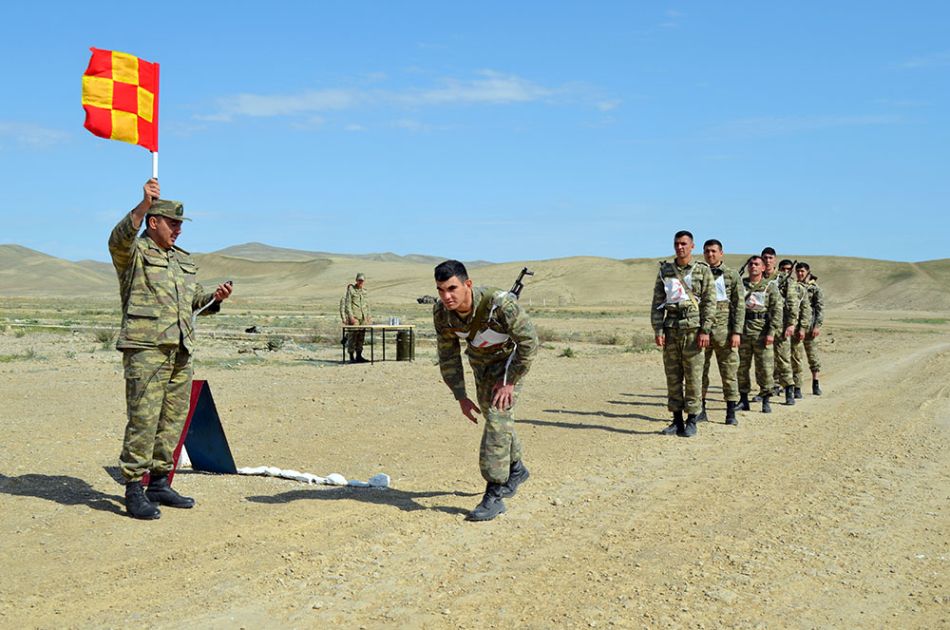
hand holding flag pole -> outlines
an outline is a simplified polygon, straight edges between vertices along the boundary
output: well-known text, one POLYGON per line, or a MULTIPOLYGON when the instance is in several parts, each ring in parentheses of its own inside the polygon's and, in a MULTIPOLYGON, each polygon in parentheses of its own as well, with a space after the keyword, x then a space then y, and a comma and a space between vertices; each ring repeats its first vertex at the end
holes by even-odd
POLYGON ((82 102, 86 115, 84 126, 95 135, 108 139, 119 140, 144 147, 152 153, 152 178, 158 179, 159 64, 148 62, 127 53, 90 48, 92 55, 82 81, 82 102))

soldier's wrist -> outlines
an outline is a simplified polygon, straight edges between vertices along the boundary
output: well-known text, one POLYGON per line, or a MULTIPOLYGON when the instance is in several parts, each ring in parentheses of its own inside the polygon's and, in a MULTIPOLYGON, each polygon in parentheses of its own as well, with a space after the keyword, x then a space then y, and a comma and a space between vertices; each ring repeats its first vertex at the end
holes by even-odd
POLYGON ((467 394, 465 388, 460 390, 453 390, 453 394, 456 400, 459 401, 465 400, 467 398, 467 394))

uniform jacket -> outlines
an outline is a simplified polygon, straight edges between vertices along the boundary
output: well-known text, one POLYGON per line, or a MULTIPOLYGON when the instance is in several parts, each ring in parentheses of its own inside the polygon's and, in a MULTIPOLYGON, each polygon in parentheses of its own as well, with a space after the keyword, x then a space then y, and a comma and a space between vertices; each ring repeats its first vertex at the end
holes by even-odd
POLYGON ((762 330, 755 322, 760 321, 755 315, 766 313, 765 324, 767 328, 767 336, 777 337, 782 327, 783 311, 783 300, 776 283, 763 277, 757 282, 753 284, 749 278, 742 278, 745 294, 746 316, 746 334, 751 336, 754 332, 762 330))
MULTIPOLYGON (((149 236, 137 237, 130 212, 114 228, 109 239, 109 249, 118 277, 123 317, 116 345, 117 349, 136 349, 183 345, 190 352, 194 350, 195 340, 191 314, 213 299, 213 293, 207 293, 196 280, 198 268, 187 252, 177 247, 167 250, 160 249, 149 236)), ((201 314, 209 314, 220 310, 220 304, 216 302, 201 314)))
POLYGON ((745 311, 744 288, 738 272, 728 267, 723 263, 716 267, 710 267, 714 280, 716 295, 717 308, 715 312, 713 328, 718 328, 726 325, 730 334, 743 334, 745 319, 745 311))
POLYGON ((473 365, 496 363, 506 363, 505 377, 508 384, 515 384, 526 375, 539 347, 538 335, 532 322, 516 298, 510 292, 488 287, 473 287, 473 308, 466 318, 462 318, 454 312, 446 308, 440 300, 433 306, 433 320, 436 333, 440 368, 444 382, 449 386, 458 401, 467 397, 460 348, 462 343, 466 343, 466 354, 473 365))
POLYGON ((348 285, 341 305, 344 321, 348 322, 350 317, 355 318, 358 323, 364 323, 371 318, 370 306, 367 297, 368 291, 364 288, 359 289, 353 284, 348 285))
POLYGON ((694 259, 688 264, 681 267, 673 261, 661 261, 655 286, 651 309, 651 324, 657 336, 663 335, 664 328, 687 329, 699 328, 701 332, 708 334, 712 329, 716 307, 716 294, 713 275, 708 264, 704 261, 694 259))

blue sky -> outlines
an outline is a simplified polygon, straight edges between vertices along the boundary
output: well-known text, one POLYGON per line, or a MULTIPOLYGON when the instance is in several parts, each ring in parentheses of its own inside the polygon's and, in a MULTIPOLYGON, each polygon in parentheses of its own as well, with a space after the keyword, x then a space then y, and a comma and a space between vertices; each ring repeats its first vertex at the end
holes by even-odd
POLYGON ((192 218, 178 244, 202 253, 253 240, 290 248, 350 253, 392 251, 500 261, 590 255, 624 258, 668 255, 675 230, 692 229, 697 239, 720 238, 729 252, 752 252, 772 244, 780 253, 841 255, 913 261, 950 257, 946 234, 950 225, 950 4, 943 2, 546 2, 162 2, 145 12, 99 3, 7 3, 0 27, 0 67, 4 83, 0 120, 0 243, 16 243, 64 258, 109 260, 105 241, 112 226, 138 199, 152 166, 148 152, 139 147, 98 138, 84 130, 79 88, 91 46, 124 51, 161 64, 160 180, 165 198, 181 199, 192 218))

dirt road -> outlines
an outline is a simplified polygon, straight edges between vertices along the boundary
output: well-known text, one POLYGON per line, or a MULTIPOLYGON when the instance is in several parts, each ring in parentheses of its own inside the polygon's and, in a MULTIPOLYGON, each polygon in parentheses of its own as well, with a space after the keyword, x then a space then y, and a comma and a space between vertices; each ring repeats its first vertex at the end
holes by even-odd
POLYGON ((464 422, 433 364, 432 348, 420 347, 417 362, 351 366, 333 365, 334 353, 286 349, 278 360, 244 363, 210 342, 200 351, 198 376, 209 379, 239 466, 269 465, 360 479, 386 471, 394 483, 389 491, 320 487, 274 479, 181 472, 174 485, 199 501, 193 511, 164 510, 159 522, 137 522, 123 515, 120 487, 109 474, 119 450, 123 405, 118 356, 55 336, 0 337, 8 355, 35 350, 35 356, 0 364, 3 438, 0 454, 0 627, 180 626, 201 627, 749 627, 932 628, 950 625, 950 338, 943 328, 852 332, 839 320, 834 344, 826 348, 825 396, 808 396, 793 407, 776 404, 774 414, 741 413, 739 427, 724 426, 718 391, 697 438, 685 439, 656 434, 668 422, 659 353, 624 352, 622 348, 575 344, 576 358, 561 357, 557 344, 543 350, 516 410, 531 477, 498 520, 474 525, 463 520, 484 489, 477 470, 478 429, 464 422))

